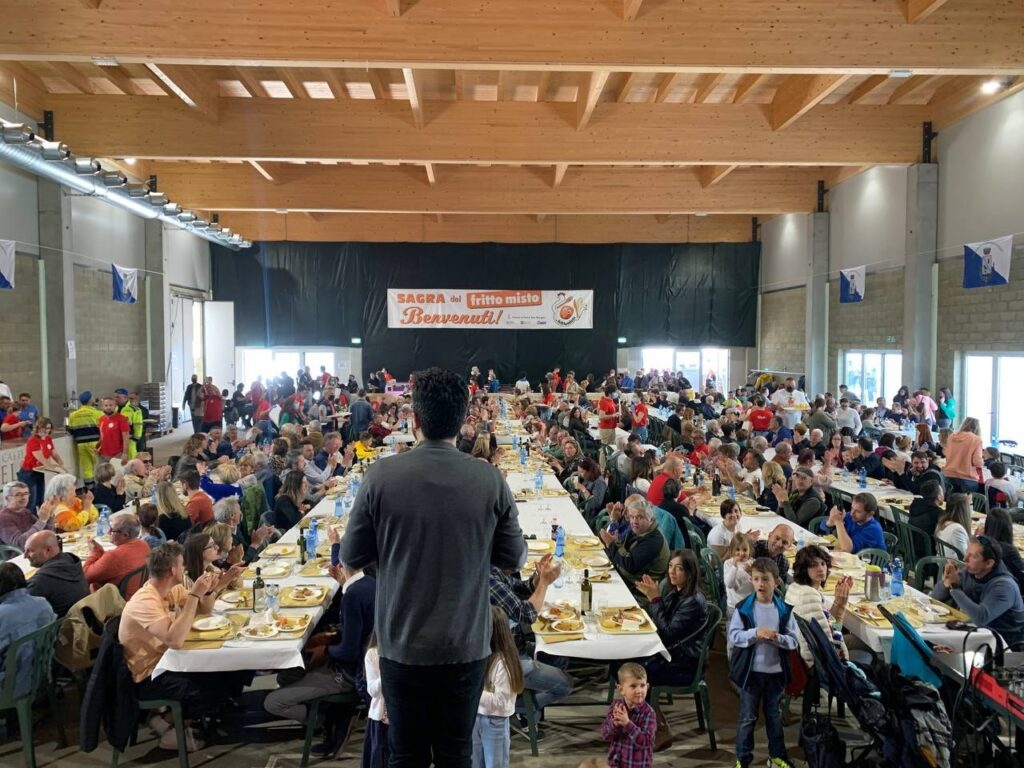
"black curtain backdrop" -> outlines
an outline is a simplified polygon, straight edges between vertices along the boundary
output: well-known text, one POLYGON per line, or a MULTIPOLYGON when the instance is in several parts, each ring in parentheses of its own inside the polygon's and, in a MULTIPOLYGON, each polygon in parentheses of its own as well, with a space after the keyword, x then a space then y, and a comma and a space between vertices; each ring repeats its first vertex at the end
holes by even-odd
POLYGON ((239 252, 212 246, 213 294, 216 300, 235 302, 235 341, 240 346, 351 346, 352 337, 362 338, 364 379, 367 372, 385 367, 401 380, 420 368, 437 365, 465 374, 471 365, 495 369, 503 383, 512 383, 524 369, 534 382, 556 363, 565 371, 602 374, 616 365, 616 337, 627 337, 629 346, 661 344, 676 346, 755 346, 760 243, 647 245, 343 243, 270 242, 239 252), (386 289, 589 289, 594 291, 594 326, 592 330, 388 329, 387 324, 386 289))

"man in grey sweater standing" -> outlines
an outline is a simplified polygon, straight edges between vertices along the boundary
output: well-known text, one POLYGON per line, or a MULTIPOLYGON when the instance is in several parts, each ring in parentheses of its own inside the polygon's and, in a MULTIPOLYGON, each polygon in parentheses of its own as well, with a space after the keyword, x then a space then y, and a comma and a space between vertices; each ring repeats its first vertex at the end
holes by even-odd
POLYGON ((447 768, 467 768, 471 765, 472 733, 483 684, 486 660, 490 653, 491 620, 488 593, 489 568, 518 569, 525 559, 525 547, 512 494, 498 469, 458 451, 455 443, 468 409, 468 388, 459 376, 435 367, 414 375, 413 414, 415 429, 421 441, 414 450, 375 462, 366 474, 341 543, 341 560, 352 569, 378 563, 376 617, 383 691, 388 705, 391 768, 425 768, 432 763, 447 768))

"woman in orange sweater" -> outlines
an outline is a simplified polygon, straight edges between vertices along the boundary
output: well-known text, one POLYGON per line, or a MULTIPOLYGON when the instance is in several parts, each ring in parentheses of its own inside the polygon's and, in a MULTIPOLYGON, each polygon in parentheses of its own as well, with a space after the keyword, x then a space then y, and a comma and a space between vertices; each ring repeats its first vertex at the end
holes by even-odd
POLYGON ((962 493, 973 493, 979 490, 983 463, 979 421, 975 418, 969 417, 964 419, 959 430, 950 437, 945 447, 946 464, 943 469, 945 476, 951 483, 955 491, 962 493))

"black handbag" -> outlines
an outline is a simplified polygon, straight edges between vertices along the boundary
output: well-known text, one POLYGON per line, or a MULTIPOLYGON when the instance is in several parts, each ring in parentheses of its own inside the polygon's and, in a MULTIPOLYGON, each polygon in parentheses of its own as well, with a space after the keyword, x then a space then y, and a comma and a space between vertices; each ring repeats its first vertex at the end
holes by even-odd
POLYGON ((809 768, 842 768, 845 764, 846 747, 828 716, 812 712, 805 717, 801 724, 798 743, 804 752, 805 759, 809 768))

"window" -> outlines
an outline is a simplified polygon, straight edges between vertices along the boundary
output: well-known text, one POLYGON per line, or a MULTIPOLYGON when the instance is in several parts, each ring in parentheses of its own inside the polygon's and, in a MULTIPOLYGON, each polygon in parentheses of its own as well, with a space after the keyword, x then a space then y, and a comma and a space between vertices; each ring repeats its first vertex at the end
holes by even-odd
POLYGON ((978 419, 983 443, 988 444, 994 439, 1013 440, 1024 443, 1024 415, 1014 402, 1014 395, 1024 374, 1024 354, 967 354, 965 361, 965 385, 964 400, 958 409, 958 419, 973 417, 978 419))
POLYGON ((681 371, 686 378, 694 387, 700 387, 701 357, 699 350, 678 350, 675 356, 675 371, 681 371))
POLYGON ((660 371, 673 369, 674 357, 674 349, 669 347, 647 347, 642 349, 642 366, 646 372, 654 369, 660 371))
POLYGON ((713 372, 716 379, 716 389, 725 392, 728 388, 728 377, 730 357, 730 350, 722 348, 701 348, 646 347, 641 350, 642 367, 647 371, 653 370, 682 372, 697 392, 702 391, 708 375, 713 372))
POLYGON ((845 384, 853 394, 860 398, 863 403, 871 405, 880 397, 886 398, 887 404, 891 402, 902 383, 902 353, 895 352, 847 351, 844 356, 844 364, 840 383, 845 384))
POLYGON ((312 375, 314 379, 318 379, 320 375, 320 367, 324 366, 328 374, 335 374, 335 356, 333 352, 323 352, 312 351, 304 353, 305 365, 309 367, 312 375))

